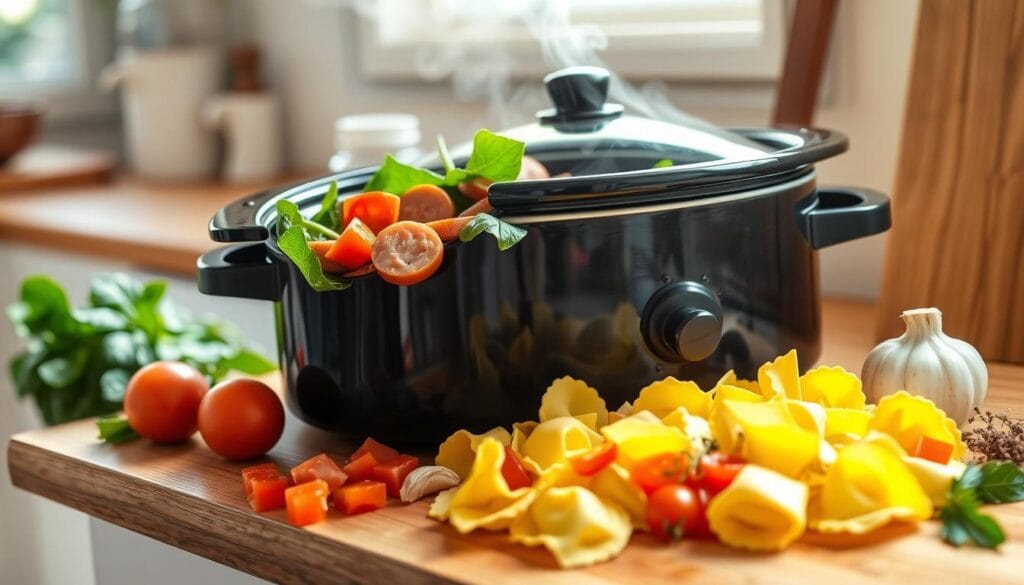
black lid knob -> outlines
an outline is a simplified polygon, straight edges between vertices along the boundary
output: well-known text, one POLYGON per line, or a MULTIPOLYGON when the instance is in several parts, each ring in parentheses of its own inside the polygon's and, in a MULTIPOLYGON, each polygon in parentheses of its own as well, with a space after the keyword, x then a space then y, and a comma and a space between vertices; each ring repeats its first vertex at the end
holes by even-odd
POLYGON ((545 77, 544 82, 548 93, 555 107, 537 113, 541 124, 554 125, 560 129, 564 126, 571 130, 582 125, 584 130, 589 130, 621 115, 624 109, 620 104, 606 104, 610 78, 608 71, 598 67, 580 66, 563 69, 552 73, 545 77))
POLYGON ((711 356, 718 347, 722 332, 722 309, 716 295, 706 287, 694 282, 677 282, 660 287, 646 303, 641 319, 641 331, 648 346, 659 358, 672 362, 699 362, 711 356))

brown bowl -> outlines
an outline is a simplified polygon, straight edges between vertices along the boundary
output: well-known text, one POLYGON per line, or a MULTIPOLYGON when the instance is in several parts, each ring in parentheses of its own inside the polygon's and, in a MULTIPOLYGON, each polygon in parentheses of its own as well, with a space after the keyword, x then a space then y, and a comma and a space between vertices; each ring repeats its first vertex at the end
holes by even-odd
POLYGON ((42 113, 40 110, 30 105, 20 104, 6 104, 0 103, 0 165, 6 164, 8 160, 31 143, 36 138, 42 113))

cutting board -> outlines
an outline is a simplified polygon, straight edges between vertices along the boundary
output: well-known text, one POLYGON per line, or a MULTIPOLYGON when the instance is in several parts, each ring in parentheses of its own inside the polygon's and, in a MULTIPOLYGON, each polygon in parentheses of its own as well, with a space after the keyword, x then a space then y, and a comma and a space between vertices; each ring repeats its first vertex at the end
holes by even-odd
POLYGON ((116 165, 116 156, 108 151, 59 146, 41 145, 29 148, 15 156, 9 163, 0 168, 0 195, 46 188, 64 187, 109 182, 116 165))

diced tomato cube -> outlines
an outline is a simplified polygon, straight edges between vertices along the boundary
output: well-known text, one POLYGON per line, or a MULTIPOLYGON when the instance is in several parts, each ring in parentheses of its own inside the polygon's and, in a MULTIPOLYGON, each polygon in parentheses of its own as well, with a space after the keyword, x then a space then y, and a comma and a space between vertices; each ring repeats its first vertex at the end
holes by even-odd
POLYGON ((348 197, 343 200, 341 206, 341 213, 344 225, 348 225, 354 218, 358 218, 370 229, 376 234, 389 225, 398 221, 400 208, 400 196, 380 191, 371 191, 348 197))
POLYGON ((371 452, 377 463, 384 463, 401 455, 397 450, 382 444, 371 438, 367 438, 359 448, 354 452, 348 461, 353 461, 358 457, 367 452, 371 452))
POLYGON ((501 469, 503 477, 510 490, 515 490, 524 487, 532 486, 533 482, 518 456, 509 446, 505 446, 505 458, 501 469))
POLYGON ((949 462, 954 450, 954 445, 948 442, 933 438, 923 434, 919 439, 913 454, 914 456, 945 465, 949 462))
POLYGON ((345 483, 348 476, 328 455, 322 453, 301 463, 291 469, 291 475, 296 485, 319 479, 326 482, 330 490, 335 490, 345 483))
POLYGON ((373 469, 373 478, 378 481, 383 482, 386 486, 388 495, 396 498, 400 497, 400 491, 403 483, 407 475, 419 465, 418 458, 407 455, 400 455, 383 463, 377 464, 373 469))
POLYGON ((286 504, 285 492, 290 486, 290 481, 286 476, 279 474, 275 477, 259 477, 253 478, 250 484, 250 491, 247 498, 250 505, 255 512, 262 512, 284 508, 286 504))
POLYGON ((375 239, 375 234, 358 218, 352 218, 338 239, 325 255, 326 259, 350 271, 368 264, 371 260, 372 247, 375 239))
POLYGON ((288 521, 295 526, 303 526, 320 522, 326 519, 327 507, 327 499, 330 493, 326 482, 318 479, 313 481, 300 484, 286 489, 285 494, 288 521))
POLYGON ((367 480, 346 485, 333 492, 333 500, 335 508, 347 514, 354 514, 371 511, 384 507, 386 503, 387 491, 385 484, 379 481, 371 481, 367 480))
POLYGON ((343 467, 343 471, 347 474, 350 480, 355 481, 362 481, 371 479, 373 476, 373 469, 378 463, 373 454, 369 452, 365 452, 358 457, 353 458, 350 462, 343 467))
POLYGON ((576 473, 582 476, 591 476, 597 474, 617 459, 617 445, 610 441, 608 441, 588 451, 570 458, 569 462, 576 473))
POLYGON ((274 478, 282 475, 280 469, 273 463, 258 464, 260 465, 250 466, 242 469, 241 474, 243 482, 243 490, 246 497, 249 498, 251 493, 251 483, 254 478, 274 478))

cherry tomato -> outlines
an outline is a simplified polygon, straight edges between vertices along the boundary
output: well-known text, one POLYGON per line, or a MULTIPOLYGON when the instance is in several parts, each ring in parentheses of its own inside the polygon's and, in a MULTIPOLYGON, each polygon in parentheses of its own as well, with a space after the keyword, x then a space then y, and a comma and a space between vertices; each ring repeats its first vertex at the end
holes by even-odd
POLYGON ((570 458, 569 462, 575 472, 580 475, 585 476, 595 475, 616 460, 618 451, 615 443, 609 441, 582 454, 570 458))
POLYGON ((647 493, 651 494, 662 486, 673 484, 680 484, 686 481, 688 477, 690 464, 690 457, 684 454, 672 453, 664 453, 638 461, 630 470, 633 481, 647 493))
POLYGON ((527 155, 522 157, 522 162, 520 171, 517 178, 521 180, 538 180, 550 178, 550 174, 547 168, 535 158, 527 155))
POLYGON ((459 217, 471 217, 481 213, 489 213, 493 211, 493 206, 489 203, 489 199, 486 197, 478 201, 459 214, 459 217))
POLYGON ((308 246, 318 258, 323 271, 329 273, 338 273, 345 272, 346 268, 328 259, 327 254, 332 247, 336 244, 337 240, 317 240, 308 242, 308 246))
POLYGON ((373 191, 351 196, 342 201, 342 211, 343 223, 347 226, 354 218, 358 218, 376 234, 381 232, 384 228, 398 221, 400 205, 400 198, 395 195, 381 191, 373 191))
POLYGON ((332 492, 342 486, 347 481, 347 475, 326 453, 322 453, 301 463, 290 470, 291 477, 296 485, 319 479, 325 481, 332 492))
POLYGON ((489 188, 494 181, 481 177, 458 184, 459 191, 466 197, 474 201, 478 201, 487 197, 489 188))
POLYGON ((472 217, 460 215, 458 218, 451 218, 430 222, 426 224, 437 233, 441 240, 446 243, 460 239, 459 235, 462 230, 472 219, 472 217))
POLYGON ((400 456, 400 453, 396 450, 377 441, 371 437, 367 437, 357 450, 350 456, 349 461, 353 462, 365 453, 372 453, 376 463, 384 463, 400 456))
POLYGON ((197 431, 197 414, 201 401, 209 388, 207 381, 197 369, 184 363, 161 361, 144 366, 133 375, 127 384, 123 400, 125 414, 130 427, 140 435, 156 442, 167 443, 184 441, 197 431))
POLYGON ((362 267, 370 262, 372 246, 375 239, 374 233, 358 218, 353 218, 347 225, 338 239, 325 255, 326 259, 342 267, 344 272, 362 267))
POLYGON ((282 434, 284 423, 284 412, 279 398, 273 390, 261 382, 250 379, 235 379, 220 383, 205 395, 199 407, 199 431, 207 446, 216 453, 230 460, 243 460, 255 458, 269 451, 276 443, 282 434))
POLYGON ((510 490, 514 490, 532 485, 533 481, 526 470, 518 456, 509 446, 505 446, 505 458, 501 469, 503 477, 510 490))
POLYGON ((455 213, 454 205, 450 196, 441 188, 435 185, 423 184, 411 188, 404 193, 401 198, 399 217, 399 221, 416 221, 424 223, 453 217, 455 213))
POLYGON ((707 491, 709 496, 713 497, 730 485, 746 463, 744 459, 738 456, 719 453, 714 453, 702 457, 698 469, 697 476, 694 478, 698 485, 707 491))
POLYGON ((679 540, 684 537, 704 537, 710 533, 706 517, 706 509, 707 497, 701 491, 684 484, 669 484, 658 488, 648 499, 646 517, 651 533, 655 536, 664 540, 679 540))
POLYGON ((437 233, 427 225, 416 222, 402 221, 389 226, 379 233, 373 245, 372 260, 381 278, 392 284, 403 286, 415 284, 429 278, 440 266, 443 256, 443 244, 437 233))

